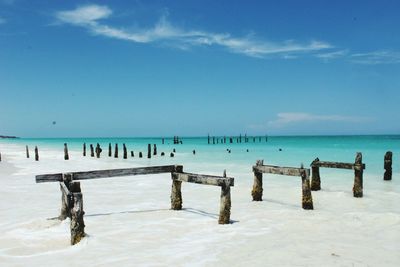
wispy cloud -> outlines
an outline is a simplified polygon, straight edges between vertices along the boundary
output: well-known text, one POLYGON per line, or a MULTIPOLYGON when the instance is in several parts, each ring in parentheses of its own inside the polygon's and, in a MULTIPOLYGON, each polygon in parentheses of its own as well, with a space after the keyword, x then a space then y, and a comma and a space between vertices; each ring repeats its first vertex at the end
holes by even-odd
POLYGON ((314 40, 305 43, 301 43, 289 40, 278 43, 255 39, 253 36, 239 37, 235 37, 228 33, 216 33, 198 30, 193 30, 183 29, 173 25, 164 16, 153 26, 146 28, 133 30, 129 30, 99 22, 111 16, 113 12, 109 7, 98 5, 87 5, 78 7, 73 10, 61 11, 56 13, 56 17, 58 21, 76 26, 83 27, 93 34, 139 43, 150 43, 163 42, 181 49, 187 49, 194 46, 220 46, 225 48, 232 52, 254 57, 265 57, 271 55, 280 55, 293 56, 304 53, 313 53, 334 47, 330 44, 325 42, 314 40))
POLYGON ((340 51, 336 51, 323 53, 316 54, 316 57, 327 61, 328 60, 339 58, 347 55, 349 51, 347 50, 338 50, 340 51))
POLYGON ((380 51, 376 51, 365 53, 356 53, 351 55, 350 60, 351 62, 361 64, 375 65, 380 64, 399 64, 400 62, 400 52, 395 51, 381 50, 380 51))
POLYGON ((373 119, 369 117, 355 116, 331 115, 321 115, 306 113, 299 113, 293 112, 295 113, 278 113, 276 119, 268 122, 268 126, 275 127, 282 127, 297 123, 310 122, 344 122, 355 123, 371 121, 373 119))

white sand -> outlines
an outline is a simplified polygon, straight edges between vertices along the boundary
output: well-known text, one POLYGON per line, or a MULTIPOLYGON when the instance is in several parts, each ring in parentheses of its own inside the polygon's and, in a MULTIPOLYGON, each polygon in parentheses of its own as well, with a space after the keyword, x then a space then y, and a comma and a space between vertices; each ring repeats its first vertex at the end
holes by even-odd
MULTIPOLYGON (((3 160, 0 165, 0 266, 245 266, 400 266, 400 206, 399 173, 394 173, 394 182, 365 185, 363 199, 352 198, 352 173, 336 172, 336 175, 345 175, 347 183, 343 186, 323 184, 323 191, 313 192, 315 211, 301 210, 301 190, 299 178, 268 175, 264 180, 264 202, 252 202, 250 194, 252 183, 251 168, 234 168, 227 163, 228 175, 235 177, 235 186, 232 190, 232 225, 217 225, 220 191, 218 187, 188 184, 182 185, 184 211, 169 211, 171 181, 169 175, 138 176, 82 181, 87 238, 75 246, 70 246, 69 221, 46 220, 59 215, 60 193, 58 183, 35 184, 34 176, 38 174, 68 171, 130 167, 149 164, 147 160, 130 160, 103 158, 99 160, 88 157, 82 158, 79 151, 71 151, 71 160, 64 161, 60 152, 42 149, 40 162, 24 158, 23 147, 15 145, 2 145, 3 160)), ((204 163, 192 165, 184 170, 213 174, 217 174, 215 170, 207 171, 204 163)), ((173 159, 152 159, 152 165, 166 164, 173 159)), ((327 172, 324 177, 329 177, 333 173, 327 172)), ((371 179, 366 171, 365 180, 371 179)))

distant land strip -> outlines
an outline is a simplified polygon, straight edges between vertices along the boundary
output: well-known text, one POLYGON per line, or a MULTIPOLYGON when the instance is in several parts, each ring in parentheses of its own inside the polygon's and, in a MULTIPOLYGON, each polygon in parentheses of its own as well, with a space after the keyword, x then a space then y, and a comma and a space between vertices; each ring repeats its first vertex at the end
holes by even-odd
POLYGON ((15 136, 10 136, 0 135, 0 138, 7 139, 5 138, 11 139, 20 138, 15 136))

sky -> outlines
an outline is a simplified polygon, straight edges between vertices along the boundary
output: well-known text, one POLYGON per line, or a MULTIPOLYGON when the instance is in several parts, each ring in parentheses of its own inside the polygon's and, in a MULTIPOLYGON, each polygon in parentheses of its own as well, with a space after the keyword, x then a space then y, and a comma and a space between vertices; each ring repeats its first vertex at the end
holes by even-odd
POLYGON ((159 1, 56 1, 0 0, 0 135, 14 135, 24 137, 108 137, 173 136, 235 135, 241 133, 252 135, 317 135, 400 134, 400 1, 338 0, 217 1, 213 0, 159 1))

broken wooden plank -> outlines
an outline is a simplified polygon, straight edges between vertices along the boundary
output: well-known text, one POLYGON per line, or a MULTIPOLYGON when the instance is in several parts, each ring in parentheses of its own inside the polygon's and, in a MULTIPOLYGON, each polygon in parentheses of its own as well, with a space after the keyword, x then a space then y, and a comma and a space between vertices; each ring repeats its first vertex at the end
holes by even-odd
POLYGON ((179 173, 173 172, 172 175, 172 179, 175 180, 187 182, 191 183, 195 183, 208 185, 223 186, 234 186, 234 178, 218 176, 207 175, 188 173, 179 173))
POLYGON ((283 167, 268 165, 256 165, 254 166, 253 167, 253 172, 266 173, 277 174, 281 175, 294 176, 301 176, 302 172, 305 170, 306 170, 308 177, 310 174, 310 170, 308 169, 295 168, 291 167, 283 167))
POLYGON ((316 167, 333 168, 344 169, 357 170, 361 168, 362 166, 362 169, 365 169, 365 164, 344 163, 340 162, 319 161, 314 161, 313 163, 312 161, 311 167, 316 167))
MULTIPOLYGON (((102 170, 91 171, 77 172, 71 172, 73 180, 80 180, 102 178, 107 178, 123 176, 139 175, 164 173, 175 172, 177 168, 182 167, 179 165, 166 165, 162 166, 154 166, 150 167, 130 168, 116 169, 102 170)), ((62 181, 62 172, 57 174, 52 174, 36 175, 36 183, 47 182, 58 182, 62 181)))

